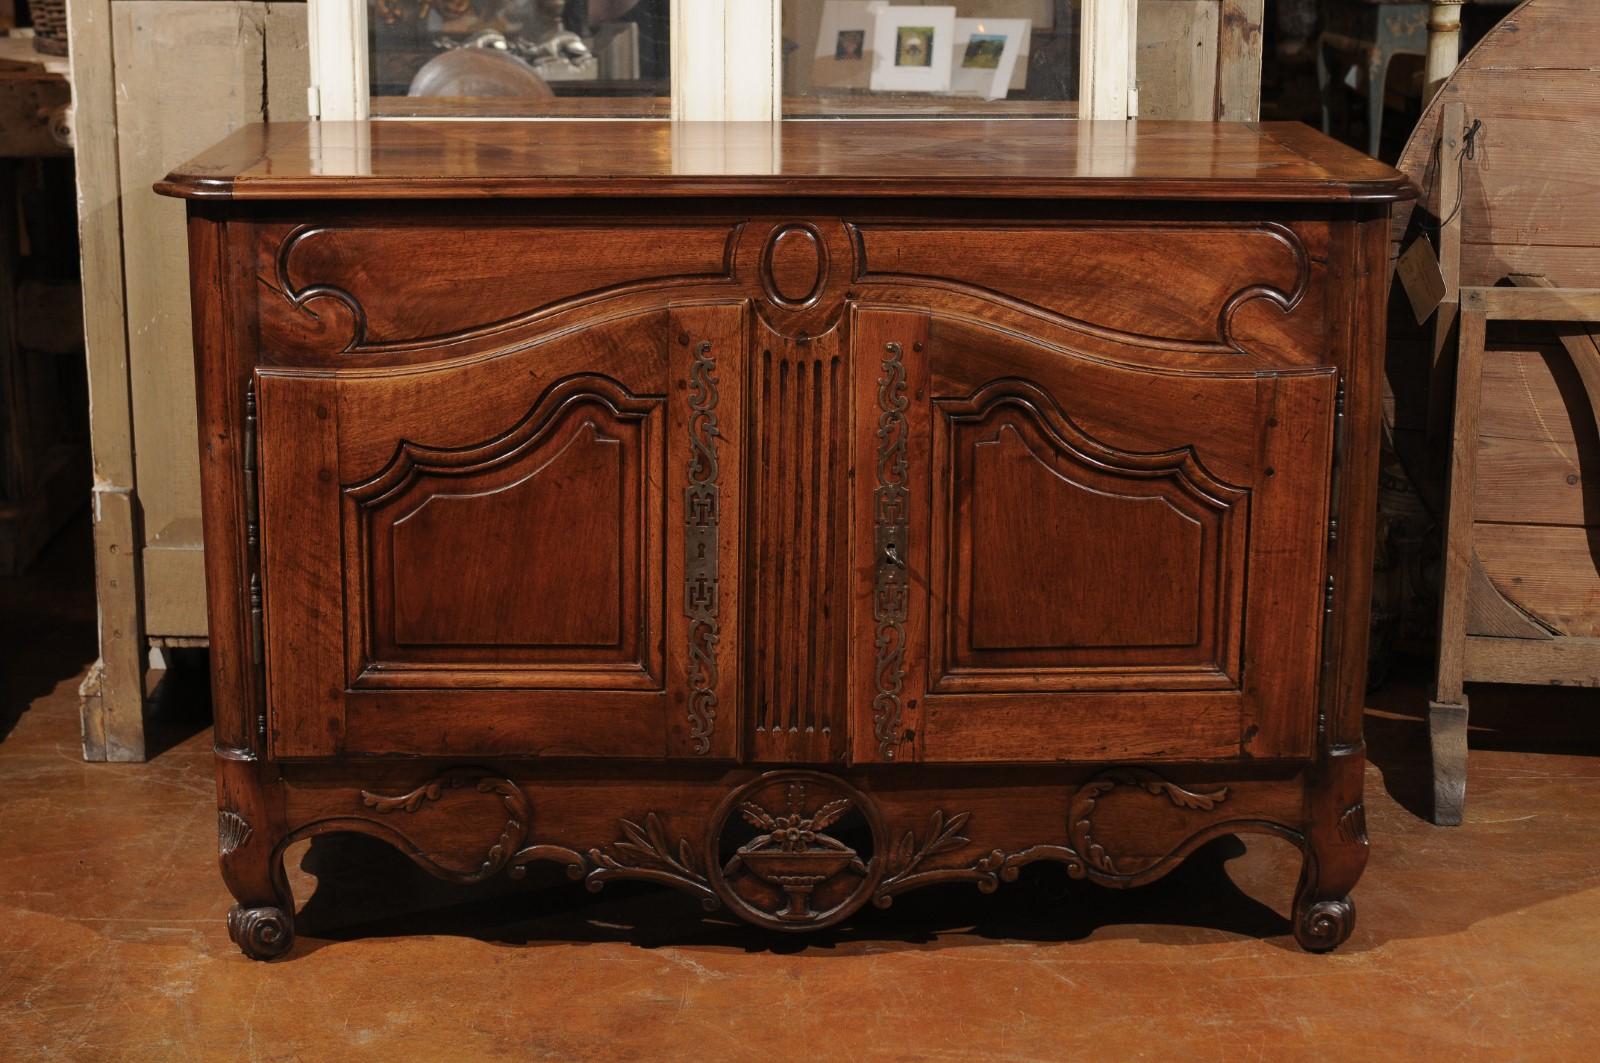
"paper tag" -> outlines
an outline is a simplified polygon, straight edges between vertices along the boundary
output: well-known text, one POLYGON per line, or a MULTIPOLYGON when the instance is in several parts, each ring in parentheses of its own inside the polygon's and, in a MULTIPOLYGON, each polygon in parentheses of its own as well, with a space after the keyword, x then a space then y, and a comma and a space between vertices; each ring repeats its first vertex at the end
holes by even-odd
POLYGON ((1444 300, 1446 287, 1441 268, 1430 240, 1419 236, 1398 259, 1397 272, 1411 304, 1418 324, 1424 324, 1444 300))

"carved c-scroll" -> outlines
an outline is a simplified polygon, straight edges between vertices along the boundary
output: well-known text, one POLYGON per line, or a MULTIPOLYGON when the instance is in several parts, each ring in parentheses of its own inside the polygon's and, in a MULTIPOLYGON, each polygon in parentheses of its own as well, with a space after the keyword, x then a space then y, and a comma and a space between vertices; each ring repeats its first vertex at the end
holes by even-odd
POLYGON ((362 791, 360 795, 363 805, 381 814, 397 812, 415 813, 427 803, 438 801, 445 790, 473 785, 478 793, 497 795, 506 810, 505 824, 497 841, 490 845, 476 872, 464 873, 443 867, 419 852, 413 852, 411 857, 438 876, 465 882, 475 882, 488 878, 506 866, 526 835, 530 821, 530 810, 526 796, 513 781, 480 769, 464 768, 450 770, 405 794, 391 796, 362 791))
POLYGON ((1218 319, 1218 333, 1220 342, 1235 352, 1242 354, 1248 353, 1234 334, 1234 320, 1240 310, 1251 302, 1264 300, 1286 315, 1292 313, 1305 297, 1310 283, 1310 268, 1309 257, 1302 241, 1294 231, 1279 223, 1263 223, 1259 230, 1272 236, 1289 249, 1294 259, 1296 271, 1296 284, 1289 293, 1269 284, 1252 285, 1234 293, 1223 306, 1218 319))
POLYGON ((364 344, 367 326, 365 310, 353 294, 337 285, 322 283, 296 289, 290 278, 290 259, 296 247, 303 241, 325 231, 328 227, 308 224, 296 228, 280 245, 276 259, 276 282, 278 289, 291 305, 317 326, 319 333, 333 338, 336 344, 341 334, 345 340, 334 349, 336 353, 348 353, 364 344), (326 322, 318 306, 331 313, 331 319, 326 322))

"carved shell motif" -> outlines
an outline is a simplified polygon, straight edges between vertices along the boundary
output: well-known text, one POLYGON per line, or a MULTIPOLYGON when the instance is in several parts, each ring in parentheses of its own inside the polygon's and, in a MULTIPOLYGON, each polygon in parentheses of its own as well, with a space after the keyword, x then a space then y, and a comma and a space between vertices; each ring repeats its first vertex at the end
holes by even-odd
POLYGON ((228 809, 223 809, 218 811, 218 847, 220 856, 228 856, 246 843, 254 831, 247 820, 238 813, 228 809))

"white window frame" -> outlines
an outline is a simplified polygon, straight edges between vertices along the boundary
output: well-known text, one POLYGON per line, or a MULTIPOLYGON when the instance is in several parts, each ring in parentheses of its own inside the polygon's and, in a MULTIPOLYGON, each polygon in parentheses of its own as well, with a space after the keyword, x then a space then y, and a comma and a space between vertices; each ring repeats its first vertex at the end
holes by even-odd
MULTIPOLYGON (((781 0, 671 0, 671 119, 680 120, 767 121, 781 119, 781 0)), ((331 120, 369 118, 366 0, 308 0, 310 75, 309 105, 311 116, 331 120)), ((1123 120, 1137 116, 1137 93, 1133 83, 1138 0, 1081 0, 1079 118, 1123 120)))

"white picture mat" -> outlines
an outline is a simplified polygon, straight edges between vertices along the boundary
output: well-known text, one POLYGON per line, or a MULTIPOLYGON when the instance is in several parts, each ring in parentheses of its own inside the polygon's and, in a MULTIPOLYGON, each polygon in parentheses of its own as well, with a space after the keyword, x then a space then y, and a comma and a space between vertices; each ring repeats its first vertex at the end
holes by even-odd
POLYGON ((884 0, 824 0, 814 58, 835 58, 839 32, 857 30, 863 32, 863 57, 873 47, 872 28, 873 20, 871 8, 886 6, 884 0))
POLYGON ((1020 56, 1026 54, 1031 31, 1031 19, 958 18, 955 23, 952 53, 951 92, 958 95, 978 95, 991 100, 1002 99, 1007 95, 1020 56), (969 43, 975 33, 1005 37, 1005 42, 997 68, 969 68, 961 66, 969 43))
POLYGON ((954 37, 955 6, 914 6, 890 5, 876 11, 873 36, 873 59, 870 86, 874 92, 915 92, 948 93, 950 86, 952 48, 950 44, 954 37), (933 30, 928 66, 896 66, 900 29, 929 27, 933 30))

